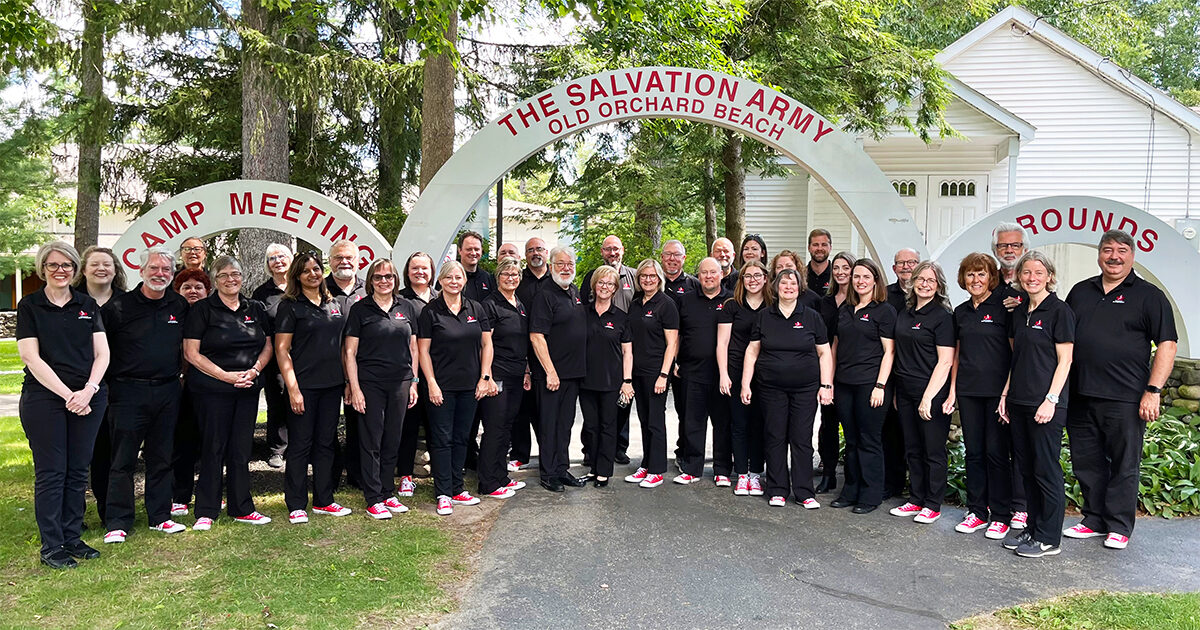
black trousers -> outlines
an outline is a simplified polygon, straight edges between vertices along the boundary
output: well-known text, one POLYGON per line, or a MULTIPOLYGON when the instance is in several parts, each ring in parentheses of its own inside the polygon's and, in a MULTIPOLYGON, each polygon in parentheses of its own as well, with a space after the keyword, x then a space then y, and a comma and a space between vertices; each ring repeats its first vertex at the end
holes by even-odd
POLYGON ((740 397, 740 382, 733 386, 733 394, 724 401, 729 405, 730 421, 730 433, 732 445, 733 467, 734 474, 763 473, 765 457, 764 450, 764 420, 759 399, 753 396, 750 406, 742 404, 740 397))
POLYGON ((836 476, 836 471, 841 449, 841 441, 835 401, 835 404, 820 406, 820 425, 817 430, 818 446, 818 452, 821 462, 823 476, 832 478, 836 476))
POLYGON ((409 399, 411 380, 381 382, 360 381, 365 400, 365 412, 359 416, 357 430, 360 469, 359 480, 367 506, 384 501, 395 493, 394 475, 402 430, 409 399))
POLYGON ((343 405, 343 413, 345 432, 345 441, 344 446, 339 443, 335 445, 335 457, 334 468, 335 492, 340 484, 341 471, 345 471, 348 485, 361 487, 360 476, 361 470, 359 440, 359 424, 360 414, 349 405, 343 405))
POLYGON ((48 554, 67 544, 79 541, 86 507, 86 493, 93 446, 107 407, 107 389, 103 387, 91 398, 92 413, 81 417, 66 410, 64 399, 48 391, 22 391, 19 403, 19 416, 33 456, 35 516, 41 540, 41 554, 48 554))
POLYGON ((1012 474, 1013 464, 1010 460, 1012 445, 1010 425, 1000 422, 997 411, 999 397, 958 396, 957 400, 966 453, 967 509, 981 519, 1007 523, 1012 517, 1012 474))
POLYGON ((111 422, 107 408, 100 421, 100 426, 97 431, 92 450, 90 465, 90 480, 92 492, 96 501, 97 512, 102 524, 106 522, 107 498, 112 459, 111 422))
MULTIPOLYGON (((613 405, 617 413, 616 420, 617 432, 614 445, 615 453, 626 453, 629 445, 629 430, 632 405, 621 407, 613 405)), ((585 464, 595 464, 594 446, 598 438, 593 432, 596 425, 588 423, 586 414, 581 431, 582 450, 585 464)), ((581 402, 583 391, 581 388, 581 402)), ((619 395, 614 392, 614 396, 619 395)))
POLYGON ((687 413, 686 380, 681 377, 669 376, 669 389, 673 394, 674 407, 677 415, 677 439, 673 455, 678 463, 682 462, 683 456, 683 444, 686 431, 685 430, 684 424, 687 413))
POLYGON ((196 393, 202 439, 200 470, 196 490, 195 516, 215 519, 219 516, 223 485, 227 501, 227 513, 236 518, 256 511, 250 492, 248 464, 251 456, 254 430, 257 417, 259 391, 251 390, 224 393, 196 393), (224 467, 224 483, 221 475, 224 467))
POLYGON ((419 381, 418 386, 418 401, 415 406, 407 410, 403 425, 397 460, 397 467, 396 474, 400 477, 410 476, 414 474, 416 453, 422 428, 424 429, 427 441, 430 434, 427 408, 428 402, 428 390, 424 381, 419 381))
POLYGON ((158 385, 128 383, 115 379, 110 382, 110 408, 113 450, 106 507, 106 526, 108 530, 132 530, 135 516, 134 489, 134 475, 140 449, 145 462, 145 507, 149 525, 154 526, 170 519, 173 476, 171 464, 175 427, 178 417, 181 385, 177 378, 158 385))
POLYGON ((567 474, 570 465, 569 456, 569 448, 576 411, 576 404, 582 379, 561 379, 558 391, 549 391, 545 385, 545 381, 534 381, 533 386, 539 398, 538 405, 540 413, 538 436, 540 478, 544 480, 553 480, 567 474))
MULTIPOLYGON (((890 401, 885 406, 885 413, 881 435, 881 440, 883 459, 885 493, 894 496, 902 494, 906 484, 907 465, 905 444, 903 432, 903 425, 899 417, 898 409, 894 408, 890 401)), ((890 397, 894 396, 894 386, 890 383, 887 388, 890 397)))
POLYGON ((757 393, 765 413, 764 433, 766 461, 766 495, 771 496, 794 497, 798 502, 815 497, 812 462, 813 458, 813 428, 817 406, 817 388, 793 391, 761 386, 757 393), (790 472, 788 460, 789 451, 791 458, 790 472))
MULTIPOLYGON (((667 468, 666 445, 666 415, 665 411, 667 394, 665 390, 662 394, 654 394, 654 386, 658 376, 633 375, 633 384, 635 395, 635 402, 640 423, 643 449, 643 457, 640 467, 644 468, 651 474, 664 474, 667 468)), ((683 397, 680 390, 676 390, 675 396, 677 400, 683 397)))
POLYGON ((439 406, 430 403, 427 409, 430 423, 429 446, 432 472, 435 484, 435 494, 439 496, 455 496, 463 491, 463 479, 468 439, 477 404, 473 390, 447 392, 443 390, 443 403, 439 406))
POLYGON ((885 416, 891 405, 891 388, 885 390, 883 407, 871 407, 869 403, 874 384, 852 385, 835 382, 835 398, 838 402, 837 410, 845 441, 845 484, 838 498, 866 506, 877 506, 883 501, 884 477, 883 450, 881 436, 885 416))
POLYGON ((264 370, 263 379, 266 404, 266 438, 270 455, 285 456, 288 445, 288 426, 287 421, 290 408, 290 401, 276 363, 272 360, 264 370))
POLYGON ((1035 541, 1045 544, 1058 545, 1061 539, 1065 506, 1064 476, 1060 461, 1062 438, 1067 415, 1065 409, 1059 408, 1050 422, 1042 424, 1036 423, 1034 419, 1036 407, 1009 403, 1007 407, 1014 444, 1025 465, 1024 476, 1028 517, 1027 528, 1035 541))
POLYGON ((616 452, 620 454, 627 454, 628 449, 630 442, 630 420, 632 409, 632 404, 624 407, 617 407, 618 431, 616 439, 616 452))
POLYGON ((896 398, 904 439, 911 488, 909 502, 939 513, 946 494, 947 482, 947 452, 946 445, 950 424, 950 416, 941 411, 947 392, 945 388, 933 400, 931 406, 931 419, 927 421, 919 417, 918 410, 924 390, 902 380, 897 387, 896 398))
POLYGON ((539 423, 538 398, 536 390, 532 390, 523 396, 518 413, 514 421, 511 433, 511 447, 509 452, 508 459, 526 463, 530 461, 533 441, 530 434, 536 437, 539 423))
POLYGON ((686 413, 683 424, 683 458, 680 463, 683 472, 698 477, 703 475, 708 424, 711 418, 713 439, 713 463, 714 475, 729 476, 732 472, 732 438, 728 405, 721 394, 717 385, 687 380, 684 386, 686 402, 686 413))
POLYGON ((1109 532, 1130 536, 1134 528, 1138 499, 1141 456, 1146 423, 1139 416, 1139 403, 1118 401, 1072 394, 1067 420, 1067 427, 1074 473, 1080 484, 1083 496, 1082 512, 1084 525, 1098 532, 1109 532))
POLYGON ((324 507, 334 502, 334 446, 337 440, 337 425, 345 387, 339 385, 329 388, 301 389, 305 412, 297 414, 292 411, 289 404, 287 419, 289 441, 284 493, 288 511, 303 510, 308 507, 308 468, 312 465, 313 507, 324 507))
POLYGON ((484 397, 478 404, 482 420, 483 434, 480 440, 477 469, 478 477, 478 489, 481 494, 488 494, 507 485, 510 481, 507 469, 507 455, 512 432, 512 426, 521 406, 521 402, 526 394, 523 388, 523 375, 515 378, 497 379, 498 393, 494 396, 484 397))
MULTIPOLYGON (((579 405, 583 418, 584 429, 582 435, 591 457, 590 474, 603 477, 612 477, 617 450, 619 418, 621 408, 617 405, 618 391, 601 391, 586 389, 581 389, 579 393, 579 405)), ((628 410, 630 406, 626 406, 624 410, 628 410)))
POLYGON ((185 381, 182 390, 179 407, 179 414, 175 428, 172 461, 173 477, 173 502, 186 505, 192 502, 197 466, 200 456, 202 442, 195 399, 185 381))

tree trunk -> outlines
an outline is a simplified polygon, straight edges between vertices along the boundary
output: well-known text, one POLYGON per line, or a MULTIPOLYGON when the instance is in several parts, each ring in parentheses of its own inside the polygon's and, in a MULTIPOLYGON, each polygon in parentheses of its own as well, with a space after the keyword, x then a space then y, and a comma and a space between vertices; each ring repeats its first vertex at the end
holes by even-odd
MULTIPOLYGON (((398 105, 401 101, 399 92, 404 87, 396 83, 380 98, 378 148, 378 191, 377 210, 400 210, 403 190, 406 179, 406 155, 403 138, 408 118, 404 108, 398 105)), ((405 43, 405 25, 401 13, 385 2, 381 7, 380 35, 384 62, 401 63, 405 43)))
POLYGON ((77 204, 74 231, 74 245, 79 252, 88 247, 98 243, 101 181, 102 147, 107 117, 106 102, 103 92, 103 73, 105 38, 104 27, 93 3, 86 0, 81 3, 84 26, 80 52, 79 76, 83 117, 78 138, 77 204))
MULTIPOLYGON (((428 57, 423 68, 423 90, 422 105, 420 190, 424 190, 437 172, 453 153, 455 136, 455 115, 454 92, 456 73, 450 53, 428 57)), ((453 47, 457 39, 457 14, 452 12, 446 37, 453 47)))
POLYGON ((745 173, 742 160, 742 149, 743 139, 740 135, 730 130, 724 130, 726 141, 722 154, 722 161, 724 169, 725 215, 725 237, 734 242, 735 247, 739 244, 743 236, 745 221, 745 173))
MULTIPOLYGON (((296 115, 293 162, 290 177, 285 173, 285 180, 308 189, 319 191, 321 183, 316 152, 317 114, 318 98, 314 95, 297 104, 296 115)), ((310 52, 312 42, 316 35, 310 30, 295 35, 295 49, 305 53, 310 52)))
MULTIPOLYGON (((242 55, 242 178, 285 182, 289 182, 289 140, 288 105, 280 95, 270 71, 261 55, 244 47, 242 55)), ((241 229, 237 239, 237 255, 242 264, 245 275, 245 288, 247 293, 267 279, 263 259, 267 245, 273 242, 291 244, 293 238, 285 233, 262 229, 241 229)), ((273 40, 278 40, 278 15, 263 7, 260 0, 242 0, 242 20, 246 26, 257 30, 273 40)))
POLYGON ((662 243, 662 226, 661 215, 658 207, 648 205, 642 201, 638 201, 635 206, 635 227, 649 240, 651 247, 651 251, 659 251, 662 243))
POLYGON ((711 251, 712 245, 717 237, 717 220, 716 209, 714 171, 712 159, 708 158, 705 164, 704 199, 705 219, 705 233, 706 251, 711 251))

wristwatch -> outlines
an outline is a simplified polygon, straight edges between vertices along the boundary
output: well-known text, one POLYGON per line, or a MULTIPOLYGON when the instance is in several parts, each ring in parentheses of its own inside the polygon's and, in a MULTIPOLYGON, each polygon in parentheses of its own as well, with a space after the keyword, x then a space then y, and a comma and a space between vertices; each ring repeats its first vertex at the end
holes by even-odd
POLYGON ((659 377, 664 378, 669 378, 668 374, 665 372, 660 372, 659 375, 659 377))
POLYGON ((831 384, 823 384, 819 386, 822 389, 833 389, 833 385, 831 384))
POLYGON ((632 384, 633 380, 632 378, 626 378, 621 381, 625 384, 632 384))
POLYGON ((491 380, 491 376, 486 374, 482 376, 481 379, 486 382, 491 380))
POLYGON ((877 382, 874 387, 876 389, 885 389, 886 387, 885 383, 879 382, 877 382))
POLYGON ((1060 396, 1056 394, 1048 393, 1045 397, 1045 399, 1053 404, 1057 405, 1060 400, 1060 396))
POLYGON ((1146 393, 1161 394, 1162 388, 1151 385, 1147 385, 1145 388, 1146 393))

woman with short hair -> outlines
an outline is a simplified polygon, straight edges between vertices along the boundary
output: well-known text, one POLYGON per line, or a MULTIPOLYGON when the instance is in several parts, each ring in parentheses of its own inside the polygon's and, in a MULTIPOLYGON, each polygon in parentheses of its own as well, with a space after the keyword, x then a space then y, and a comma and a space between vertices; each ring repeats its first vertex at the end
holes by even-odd
POLYGON ((335 516, 345 516, 352 511, 334 502, 334 464, 338 425, 345 381, 341 360, 341 337, 347 319, 325 285, 323 263, 316 252, 306 252, 297 255, 288 268, 283 284, 288 288, 279 304, 275 322, 275 355, 288 400, 287 419, 288 465, 285 471, 285 499, 291 524, 308 522, 308 469, 311 462, 313 485, 312 503, 314 513, 335 516))
POLYGON ((19 416, 33 456, 35 516, 41 541, 40 561, 55 570, 76 567, 75 558, 99 558, 99 552, 81 541, 88 470, 96 437, 107 405, 107 389, 102 380, 109 361, 109 350, 98 303, 91 296, 70 286, 80 268, 80 259, 74 248, 60 240, 40 246, 35 258, 35 273, 46 283, 43 289, 22 298, 18 305, 16 337, 19 356, 26 368, 19 405, 19 416))
POLYGON ((496 393, 480 400, 482 434, 478 455, 478 490, 482 495, 500 499, 512 497, 515 491, 525 487, 525 482, 512 480, 508 475, 507 457, 511 436, 511 427, 524 397, 531 388, 528 361, 528 320, 526 307, 515 294, 522 278, 520 264, 516 258, 506 257, 501 260, 495 270, 496 288, 483 299, 481 305, 490 325, 493 354, 492 367, 496 393))
POLYGON ((750 341, 751 330, 761 311, 773 303, 773 295, 766 266, 761 262, 751 262, 741 268, 733 297, 726 300, 717 316, 717 348, 716 355, 721 393, 729 397, 734 474, 738 476, 732 492, 738 496, 762 496, 764 491, 760 476, 764 469, 765 458, 763 450, 763 417, 760 400, 752 398, 749 404, 742 403, 741 387, 746 349, 750 341))
POLYGON ((418 345, 421 370, 427 380, 429 393, 430 454, 437 498, 436 512, 440 515, 452 514, 454 505, 476 505, 480 500, 464 490, 463 479, 467 448, 475 410, 479 400, 497 392, 492 377, 493 352, 490 323, 481 305, 462 294, 468 280, 461 262, 449 261, 442 265, 437 277, 442 293, 422 310, 418 326, 419 336, 418 345))
POLYGON ((603 264, 590 275, 593 303, 587 310, 586 373, 580 387, 579 404, 585 426, 583 435, 592 437, 594 441, 587 450, 592 454, 592 466, 589 474, 596 488, 607 486, 614 470, 619 419, 618 398, 623 399, 626 405, 634 399, 632 341, 627 325, 627 314, 614 304, 612 299, 619 285, 620 279, 616 269, 603 264))
MULTIPOLYGON (((268 454, 267 463, 272 468, 282 468, 288 445, 288 419, 289 397, 276 361, 272 361, 265 367, 263 379, 267 418, 266 427, 268 454)), ((251 298, 263 303, 273 322, 277 318, 279 305, 288 288, 288 271, 294 255, 288 246, 277 243, 267 245, 264 254, 264 269, 269 277, 251 293, 251 298)))
MULTIPOLYGON (((398 457, 396 474, 400 479, 398 494, 401 498, 413 496, 416 486, 414 481, 415 461, 420 432, 424 427, 427 443, 430 433, 428 418, 428 390, 425 382, 415 378, 418 388, 418 403, 407 411, 403 425, 398 457)), ((404 266, 404 288, 400 291, 400 296, 409 300, 418 319, 426 305, 439 295, 433 284, 433 259, 428 253, 418 251, 409 255, 404 266)))
POLYGON ((892 389, 888 383, 894 359, 895 309, 887 303, 886 279, 880 266, 871 259, 858 259, 853 266, 851 274, 851 291, 838 313, 837 328, 833 349, 836 359, 834 383, 838 417, 842 425, 845 442, 845 484, 838 498, 830 504, 835 508, 853 507, 854 514, 866 514, 876 510, 883 499, 884 474, 883 470, 882 427, 887 408, 891 405, 892 389))
MULTIPOLYGON (((804 270, 804 265, 800 255, 790 250, 784 249, 771 260, 770 280, 772 283, 779 273, 785 269, 789 269, 800 272, 804 270)), ((799 302, 802 306, 813 309, 820 312, 820 306, 821 296, 809 289, 805 272, 800 274, 801 280, 799 302)))
POLYGON ((393 513, 405 513, 409 509, 395 497, 394 472, 406 410, 415 405, 417 400, 415 377, 417 357, 416 313, 411 303, 398 295, 399 278, 390 259, 378 258, 367 267, 366 298, 353 303, 347 317, 342 348, 342 362, 352 408, 359 413, 358 443, 360 468, 359 477, 369 516, 377 520, 390 519, 393 513))
MULTIPOLYGON (((817 484, 815 489, 818 494, 829 493, 837 488, 836 471, 841 451, 841 440, 835 403, 821 406, 821 421, 818 430, 818 451, 821 461, 821 479, 817 484)), ((827 293, 822 298, 818 309, 826 325, 827 333, 831 338, 835 337, 838 312, 851 292, 850 280, 852 268, 856 261, 856 256, 844 251, 833 256, 830 263, 830 282, 827 293)))
MULTIPOLYGON (((172 516, 184 516, 188 513, 195 485, 196 466, 200 455, 200 432, 194 398, 187 375, 189 365, 185 363, 183 367, 182 389, 179 415, 174 436, 172 467, 174 472, 172 516)), ((190 308, 197 302, 208 297, 212 287, 207 273, 200 269, 185 268, 177 273, 173 281, 173 289, 184 297, 190 308)))
POLYGON ((242 296, 243 276, 240 263, 232 256, 220 256, 210 269, 216 285, 215 294, 192 305, 184 329, 183 354, 190 365, 189 381, 196 398, 202 438, 200 475, 196 488, 195 530, 210 530, 221 510, 222 487, 226 489, 228 513, 237 522, 260 526, 272 520, 256 511, 251 493, 248 467, 258 409, 259 392, 263 385, 262 370, 272 357, 272 323, 262 303, 242 296))
POLYGON ((946 278, 939 264, 928 260, 919 263, 913 272, 906 299, 907 308, 897 316, 894 339, 896 349, 895 372, 897 384, 896 398, 899 417, 902 424, 910 482, 910 496, 907 502, 891 510, 892 516, 911 517, 916 523, 931 524, 939 518, 947 484, 947 459, 946 444, 953 408, 946 412, 956 340, 949 300, 946 295, 946 278))
POLYGON ((655 488, 661 485, 667 468, 665 407, 668 375, 677 354, 679 335, 679 313, 674 301, 662 291, 665 284, 665 277, 659 262, 646 258, 637 266, 636 277, 640 291, 631 302, 627 324, 630 328, 633 356, 633 388, 642 432, 643 460, 635 472, 625 477, 626 482, 637 483, 644 488, 655 488))

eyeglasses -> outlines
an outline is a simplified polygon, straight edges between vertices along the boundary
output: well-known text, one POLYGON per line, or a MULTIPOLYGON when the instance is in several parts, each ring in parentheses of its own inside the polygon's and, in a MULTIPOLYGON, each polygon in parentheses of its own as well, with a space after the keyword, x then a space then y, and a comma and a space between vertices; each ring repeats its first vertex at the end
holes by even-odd
POLYGON ((602 251, 608 253, 613 253, 621 251, 622 247, 612 246, 602 247, 602 251))
POLYGON ((671 259, 682 258, 686 255, 682 253, 670 252, 662 251, 662 257, 671 259))
POLYGON ((226 272, 220 273, 215 276, 218 281, 231 280, 238 280, 240 281, 243 277, 243 273, 236 271, 231 272, 226 272))
POLYGON ((372 282, 395 282, 395 274, 373 274, 371 278, 372 282))
POLYGON ((354 255, 334 255, 330 257, 334 262, 352 261, 357 257, 354 255))
POLYGON ((58 263, 52 262, 45 262, 44 267, 48 270, 53 272, 62 271, 74 271, 76 267, 75 263, 71 262, 58 263))
POLYGON ((1024 247, 1024 242, 1017 242, 1015 243, 996 243, 994 247, 996 250, 1019 249, 1024 247))
POLYGON ((285 254, 279 254, 268 257, 268 262, 274 262, 282 260, 286 260, 290 258, 290 256, 285 254))
POLYGON ((511 279, 516 279, 520 278, 520 273, 516 272, 506 272, 499 275, 500 278, 511 279))
POLYGON ((659 275, 655 274, 641 274, 637 277, 641 280, 657 280, 659 275))
POLYGON ((937 285, 937 279, 935 278, 919 277, 914 279, 914 284, 932 284, 937 285))
POLYGON ((894 265, 901 267, 914 267, 920 262, 917 260, 896 260, 894 265))
POLYGON ((606 280, 596 281, 596 287, 615 287, 617 286, 615 282, 606 280))
POLYGON ((187 247, 184 247, 180 250, 184 253, 202 253, 206 251, 206 248, 202 246, 191 246, 187 247))
POLYGON ((531 248, 526 248, 526 253, 533 252, 544 252, 548 251, 547 248, 543 247, 529 247, 531 248))
POLYGON ((765 279, 765 275, 761 273, 754 274, 746 274, 743 276, 746 281, 762 281, 765 279))
POLYGON ((570 261, 565 262, 554 262, 553 265, 555 268, 562 269, 572 269, 575 267, 575 263, 570 261))

